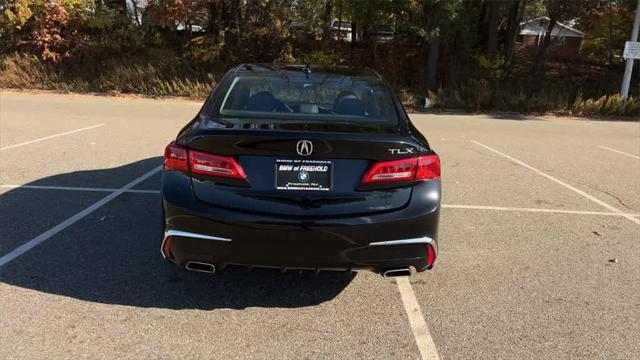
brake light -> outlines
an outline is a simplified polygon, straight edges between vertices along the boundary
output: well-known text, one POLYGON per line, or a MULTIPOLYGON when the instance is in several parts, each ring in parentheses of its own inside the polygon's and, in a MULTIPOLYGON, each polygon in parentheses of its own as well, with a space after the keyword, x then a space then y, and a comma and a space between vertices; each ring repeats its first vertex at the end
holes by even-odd
POLYGON ((233 157, 229 157, 210 154, 197 151, 189 151, 189 163, 192 174, 193 173, 216 176, 240 179, 246 179, 246 175, 243 169, 237 161, 233 157))
POLYGON ((381 183, 401 181, 410 181, 414 179, 415 171, 417 160, 416 158, 409 158, 411 159, 394 160, 396 161, 379 162, 374 164, 367 170, 362 179, 362 183, 381 183))
POLYGON ((440 179, 440 164, 439 157, 434 154, 404 159, 374 163, 365 173, 361 181, 362 184, 380 183, 384 183, 420 180, 440 179))
POLYGON ((168 145, 165 149, 163 166, 164 170, 173 170, 182 171, 186 172, 188 167, 187 162, 187 150, 179 146, 172 143, 168 145))

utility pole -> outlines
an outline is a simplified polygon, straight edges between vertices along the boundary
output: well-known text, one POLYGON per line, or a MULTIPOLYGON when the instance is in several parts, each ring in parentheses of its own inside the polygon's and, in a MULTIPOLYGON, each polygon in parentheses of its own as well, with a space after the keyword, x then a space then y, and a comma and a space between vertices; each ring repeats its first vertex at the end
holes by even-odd
MULTIPOLYGON (((626 65, 622 84, 621 95, 626 102, 628 95, 631 77, 634 61, 631 57, 626 60, 626 65)), ((638 2, 636 9, 634 23, 631 37, 630 41, 637 42, 640 25, 640 0, 638 2)))

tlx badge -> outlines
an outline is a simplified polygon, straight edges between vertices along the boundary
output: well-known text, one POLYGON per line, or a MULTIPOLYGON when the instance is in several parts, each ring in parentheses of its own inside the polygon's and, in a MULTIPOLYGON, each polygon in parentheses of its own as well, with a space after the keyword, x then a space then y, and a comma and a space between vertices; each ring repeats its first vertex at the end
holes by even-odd
POLYGON ((413 154, 414 152, 414 148, 398 149, 391 148, 387 150, 391 153, 390 154, 396 155, 413 154))

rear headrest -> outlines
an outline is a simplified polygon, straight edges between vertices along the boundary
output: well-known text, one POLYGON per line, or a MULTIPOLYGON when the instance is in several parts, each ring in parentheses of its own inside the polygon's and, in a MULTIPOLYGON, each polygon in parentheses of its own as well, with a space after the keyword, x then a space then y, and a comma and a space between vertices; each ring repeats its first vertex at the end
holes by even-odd
POLYGON ((266 91, 261 91, 251 96, 248 100, 246 104, 245 109, 251 111, 272 112, 276 110, 278 104, 274 97, 270 92, 266 91))
POLYGON ((360 116, 364 116, 368 113, 366 107, 362 101, 354 94, 350 92, 344 92, 339 94, 334 103, 333 109, 336 114, 349 115, 360 116))

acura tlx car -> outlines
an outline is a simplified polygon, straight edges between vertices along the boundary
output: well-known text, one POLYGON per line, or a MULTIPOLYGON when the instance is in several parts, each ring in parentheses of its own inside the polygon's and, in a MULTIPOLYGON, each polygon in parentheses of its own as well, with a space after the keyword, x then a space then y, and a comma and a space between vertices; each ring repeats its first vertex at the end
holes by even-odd
POLYGON ((437 235, 441 193, 439 157, 409 119, 399 100, 376 72, 343 67, 271 65, 241 65, 228 72, 220 81, 195 118, 185 126, 165 149, 162 184, 164 238, 160 247, 163 257, 191 271, 216 272, 230 265, 277 268, 281 270, 369 270, 389 276, 405 276, 432 268, 437 254, 437 235))

